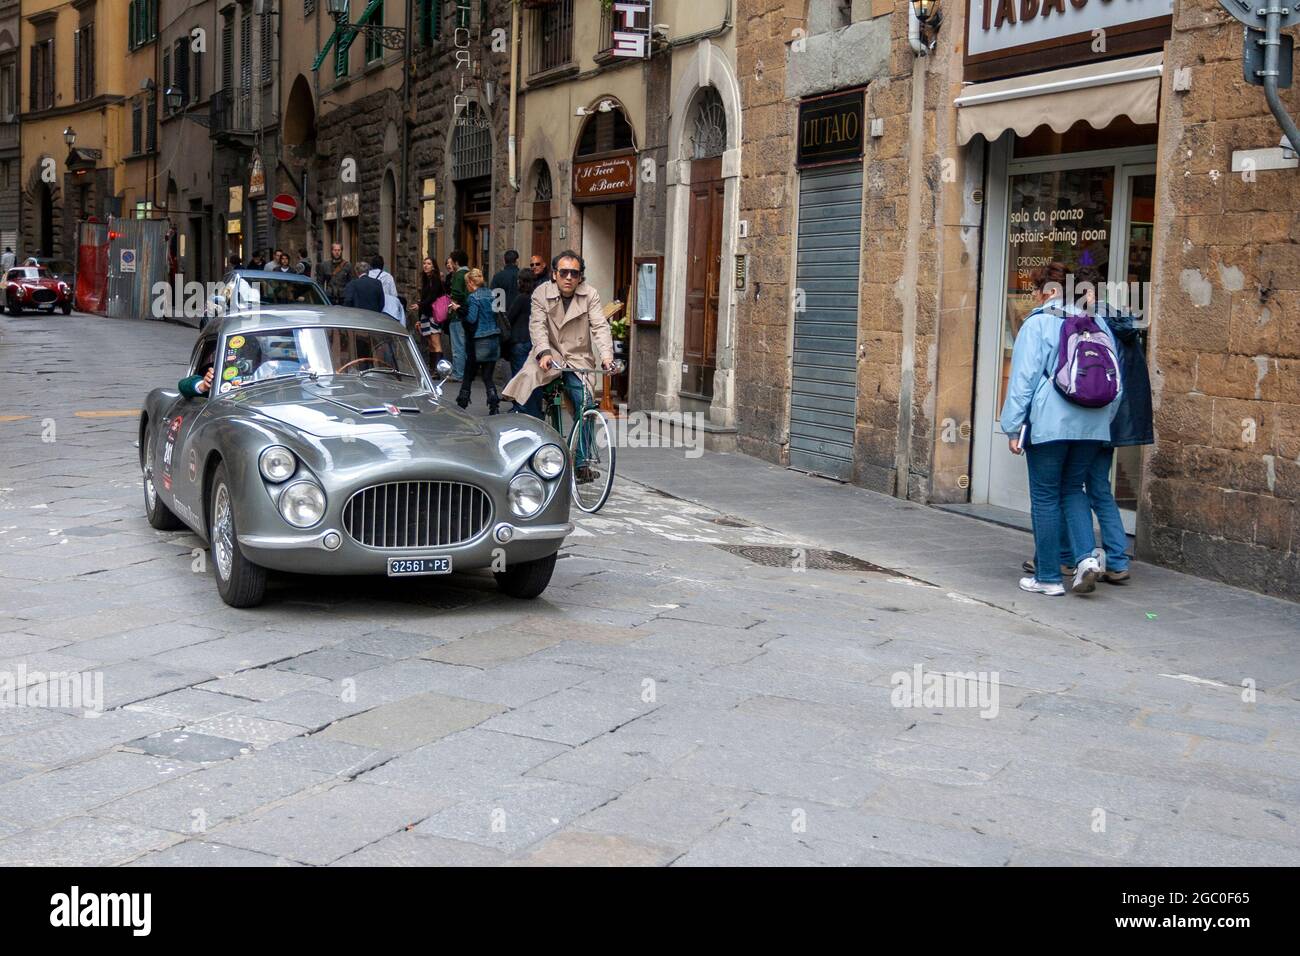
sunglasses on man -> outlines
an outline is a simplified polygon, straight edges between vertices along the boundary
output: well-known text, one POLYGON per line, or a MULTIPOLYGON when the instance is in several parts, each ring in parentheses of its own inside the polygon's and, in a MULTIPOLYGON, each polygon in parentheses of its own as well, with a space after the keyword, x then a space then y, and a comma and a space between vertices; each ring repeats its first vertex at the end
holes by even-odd
POLYGON ((582 277, 582 272, 580 269, 564 268, 555 270, 558 277, 569 279, 577 279, 582 277))

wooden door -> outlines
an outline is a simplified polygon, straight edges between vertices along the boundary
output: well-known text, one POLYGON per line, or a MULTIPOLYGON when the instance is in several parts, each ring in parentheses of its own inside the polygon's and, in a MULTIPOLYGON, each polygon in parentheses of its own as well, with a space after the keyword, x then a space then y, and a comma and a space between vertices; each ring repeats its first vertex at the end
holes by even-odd
POLYGON ((719 299, 724 183, 721 176, 721 158, 713 158, 691 162, 690 205, 688 219, 687 277, 685 303, 684 362, 689 368, 683 389, 697 394, 711 395, 713 370, 716 363, 717 328, 719 299))
POLYGON ((529 254, 541 256, 544 261, 549 263, 553 255, 552 249, 551 218, 551 203, 547 201, 533 202, 532 246, 529 254))

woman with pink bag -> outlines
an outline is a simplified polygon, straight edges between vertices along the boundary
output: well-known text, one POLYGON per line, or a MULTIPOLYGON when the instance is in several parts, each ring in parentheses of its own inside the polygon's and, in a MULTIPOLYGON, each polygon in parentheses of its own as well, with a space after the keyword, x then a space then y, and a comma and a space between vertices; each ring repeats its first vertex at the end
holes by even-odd
POLYGON ((422 268, 418 312, 419 331, 428 352, 430 369, 435 370, 438 361, 444 358, 443 337, 449 312, 450 297, 444 293, 442 279, 431 257, 424 257, 422 268))

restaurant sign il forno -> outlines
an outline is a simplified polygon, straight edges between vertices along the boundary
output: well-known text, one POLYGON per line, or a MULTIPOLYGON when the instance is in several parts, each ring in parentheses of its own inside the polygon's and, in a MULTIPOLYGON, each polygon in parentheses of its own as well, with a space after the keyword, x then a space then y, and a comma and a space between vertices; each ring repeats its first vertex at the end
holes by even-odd
POLYGON ((841 162, 860 161, 863 155, 864 133, 864 98, 862 89, 803 101, 799 108, 796 165, 801 168, 841 162))

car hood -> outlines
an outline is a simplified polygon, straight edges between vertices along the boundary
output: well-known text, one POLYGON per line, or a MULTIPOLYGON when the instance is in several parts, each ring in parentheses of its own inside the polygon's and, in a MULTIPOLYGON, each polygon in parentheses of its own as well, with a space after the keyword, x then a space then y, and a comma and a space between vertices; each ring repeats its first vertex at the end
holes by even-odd
POLYGON ((13 280, 16 284, 29 288, 47 288, 58 292, 58 286, 63 280, 57 278, 49 279, 25 279, 13 280))
POLYGON ((229 396, 229 401, 319 438, 341 437, 371 426, 389 428, 429 430, 448 437, 459 435, 482 435, 485 431, 474 417, 438 402, 432 394, 411 387, 410 383, 379 376, 368 376, 365 380, 352 376, 337 376, 314 381, 299 379, 253 386, 229 396))

